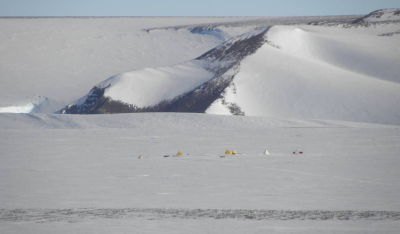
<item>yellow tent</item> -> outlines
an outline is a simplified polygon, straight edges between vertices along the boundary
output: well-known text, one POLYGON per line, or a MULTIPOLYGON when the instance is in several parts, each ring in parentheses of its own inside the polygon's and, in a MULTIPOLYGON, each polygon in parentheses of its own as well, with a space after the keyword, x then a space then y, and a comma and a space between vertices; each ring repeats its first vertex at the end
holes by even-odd
POLYGON ((232 153, 228 148, 225 153, 226 154, 232 154, 232 153))
POLYGON ((183 155, 181 151, 178 151, 177 155, 181 156, 182 155, 183 155))
POLYGON ((234 149, 232 152, 233 155, 236 155, 237 153, 234 149))

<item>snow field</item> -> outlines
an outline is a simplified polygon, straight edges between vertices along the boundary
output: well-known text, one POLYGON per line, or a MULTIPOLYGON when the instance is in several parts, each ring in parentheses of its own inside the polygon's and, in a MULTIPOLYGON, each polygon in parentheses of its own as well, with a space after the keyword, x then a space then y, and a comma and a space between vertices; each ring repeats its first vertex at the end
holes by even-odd
MULTIPOLYGON (((384 157, 372 144, 373 140, 361 139, 355 141, 359 144, 351 145, 345 144, 345 140, 332 130, 326 133, 342 139, 338 142, 327 137, 326 143, 315 149, 302 142, 292 130, 282 131, 279 138, 275 131, 271 131, 277 140, 263 137, 261 132, 232 137, 233 132, 221 130, 221 134, 207 134, 202 131, 189 140, 182 130, 174 134, 164 130, 146 137, 137 137, 130 135, 138 132, 118 130, 117 136, 114 130, 103 131, 47 130, 43 133, 46 139, 38 138, 29 142, 20 142, 23 146, 12 144, 16 137, 13 131, 6 132, 10 139, 2 141, 9 145, 2 154, 4 165, 11 165, 3 168, 2 177, 7 179, 2 182, 3 188, 1 199, 2 207, 9 209, 24 208, 134 207, 153 208, 251 209, 300 210, 399 210, 398 198, 399 188, 397 183, 399 163, 396 159, 395 146, 385 147, 384 157), (228 147, 246 155, 230 156, 224 159, 220 158, 228 147), (269 150, 273 156, 262 156, 263 142, 272 142, 269 150), (188 155, 171 158, 163 158, 165 154, 175 155, 179 150, 188 155), (292 150, 301 148, 306 153, 301 156, 292 156, 292 150), (343 149, 339 156, 337 150, 329 151, 335 146, 343 149), (280 137, 282 142, 288 138, 287 143, 277 142, 280 137), (143 155, 144 159, 137 159, 139 155, 143 155), (221 138, 230 140, 221 142, 221 138)), ((382 144, 398 140, 395 133, 383 131, 390 136, 382 144)), ((322 138, 324 130, 315 131, 318 136, 312 134, 312 139, 322 138)), ((34 131, 24 133, 33 138, 34 131)))
POLYGON ((141 217, 133 218, 118 218, 90 217, 81 217, 77 219, 48 222, 44 220, 43 222, 1 222, 0 230, 5 233, 23 233, 27 234, 36 233, 54 233, 58 234, 69 233, 96 233, 100 234, 105 233, 128 233, 132 232, 145 233, 183 233, 232 233, 236 234, 245 233, 306 233, 310 234, 329 233, 343 233, 360 234, 371 233, 398 234, 398 226, 397 221, 384 221, 374 222, 368 221, 346 222, 334 220, 322 221, 299 220, 281 221, 238 220, 232 219, 211 219, 207 218, 199 219, 165 219, 157 217, 144 215, 141 217))
POLYGON ((327 229, 344 233, 392 233, 399 228, 399 221, 380 215, 379 211, 400 212, 398 197, 400 193, 399 172, 400 161, 398 156, 400 137, 399 128, 395 126, 315 120, 295 120, 258 117, 217 116, 198 114, 144 113, 136 114, 77 116, 73 115, 15 114, 1 114, 0 188, 1 228, 6 233, 38 233, 52 228, 60 233, 65 233, 69 230, 82 230, 99 233, 110 231, 117 233, 135 229, 145 233, 157 232, 163 229, 165 233, 184 232, 191 229, 195 233, 209 232, 214 233, 228 232, 240 233, 244 230, 254 233, 267 230, 273 230, 278 233, 317 233, 327 229), (331 217, 324 221, 294 219, 286 220, 291 211, 300 211, 311 214, 315 211, 324 211, 336 215, 343 211, 359 212, 376 211, 372 219, 353 215, 350 222, 331 217), (188 215, 197 209, 234 212, 236 218, 216 219, 211 211, 205 211, 205 215, 188 215), (248 215, 263 210, 274 212, 288 212, 271 219, 251 220, 248 215), (240 154, 219 158, 227 149, 235 150, 240 154), (164 158, 166 154, 175 155, 180 149, 184 156, 164 158), (304 155, 291 155, 294 150, 305 151, 304 155), (270 156, 261 155, 266 148, 270 152, 270 156), (8 216, 18 208, 22 213, 8 216), (142 209, 139 213, 128 209, 142 209), (73 209, 72 215, 68 215, 68 209, 73 209), (93 210, 92 215, 84 210, 93 210), (108 215, 101 215, 103 209, 108 215))
POLYGON ((129 230, 137 230, 144 233, 158 232, 173 233, 191 230, 195 233, 209 232, 214 233, 228 232, 233 233, 268 231, 280 233, 319 233, 323 230, 338 231, 345 233, 394 233, 399 227, 399 220, 386 218, 377 213, 372 217, 384 217, 373 220, 354 216, 349 222, 330 217, 324 221, 293 219, 286 220, 291 211, 302 211, 306 213, 321 210, 336 215, 343 211, 361 212, 372 211, 387 211, 398 212, 400 208, 398 201, 400 186, 398 182, 400 161, 398 155, 400 135, 398 127, 392 126, 310 120, 290 120, 261 117, 243 117, 184 114, 155 113, 151 114, 96 115, 86 116, 1 114, 1 126, 0 205, 2 209, 1 230, 7 233, 39 233, 51 229, 58 233, 66 233, 71 230, 84 230, 89 233, 122 232, 129 230), (197 209, 233 212, 236 218, 216 219, 212 212, 205 211, 204 215, 188 215, 197 209), (271 219, 251 220, 249 215, 262 211, 286 212, 271 219), (240 155, 231 155, 221 158, 226 149, 236 150, 240 155), (175 155, 180 149, 184 155, 180 157, 163 158, 165 154, 175 155), (11 215, 22 219, 16 220, 7 215, 19 208, 22 213, 11 215), (292 155, 292 150, 304 150, 304 155, 292 155), (266 148, 270 151, 270 156, 261 155, 266 148), (128 209, 142 209, 139 213, 128 209), (90 214, 84 210, 94 210, 90 214))

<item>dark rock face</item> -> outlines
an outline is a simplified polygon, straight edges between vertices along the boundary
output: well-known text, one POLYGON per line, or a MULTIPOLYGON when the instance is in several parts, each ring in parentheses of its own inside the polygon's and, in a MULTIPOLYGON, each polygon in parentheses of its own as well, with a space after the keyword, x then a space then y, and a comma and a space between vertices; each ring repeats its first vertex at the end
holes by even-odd
MULTIPOLYGON (((242 39, 228 41, 225 43, 207 52, 196 59, 201 60, 205 62, 204 68, 214 74, 214 78, 204 83, 198 87, 188 92, 169 100, 164 100, 153 106, 139 107, 119 101, 116 101, 104 96, 104 91, 109 87, 103 88, 95 87, 91 90, 83 104, 79 105, 75 104, 66 107, 59 112, 66 114, 100 114, 123 113, 148 112, 183 112, 204 113, 211 104, 216 100, 223 97, 225 89, 231 85, 234 77, 239 70, 240 62, 246 57, 256 52, 266 41, 264 36, 268 29, 266 29, 258 34, 242 39), (234 70, 228 75, 225 73, 229 70, 234 70)), ((239 115, 244 115, 239 106, 232 104, 226 106, 231 110, 232 114, 239 115)))
POLYGON ((73 104, 75 105, 68 106, 64 108, 60 111, 60 113, 65 114, 94 114, 96 113, 99 106, 101 106, 105 102, 104 97, 104 91, 105 89, 94 87, 89 93, 86 99, 83 104, 79 105, 73 104))
POLYGON ((268 29, 266 29, 260 33, 250 37, 240 40, 229 42, 229 41, 209 51, 197 58, 197 60, 204 60, 212 62, 217 61, 234 61, 234 63, 238 63, 248 56, 256 52, 265 42, 264 36, 268 29))

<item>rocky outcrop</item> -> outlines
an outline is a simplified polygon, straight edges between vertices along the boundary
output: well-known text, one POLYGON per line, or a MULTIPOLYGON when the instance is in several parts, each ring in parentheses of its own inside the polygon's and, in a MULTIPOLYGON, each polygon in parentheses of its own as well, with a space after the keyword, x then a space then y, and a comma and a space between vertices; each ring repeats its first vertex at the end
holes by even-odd
MULTIPOLYGON (((265 29, 232 39, 209 51, 194 60, 202 60, 204 69, 214 74, 213 78, 204 83, 192 90, 168 100, 161 100, 157 105, 140 107, 104 96, 105 90, 110 87, 95 86, 86 96, 76 103, 63 108, 59 113, 66 114, 100 114, 123 113, 148 112, 183 112, 204 113, 214 101, 222 97, 226 88, 230 86, 234 77, 240 69, 240 62, 246 57, 256 52, 263 44, 267 42, 264 36, 268 29, 265 29)), ((228 107, 234 115, 245 115, 237 105, 228 105, 228 107)))

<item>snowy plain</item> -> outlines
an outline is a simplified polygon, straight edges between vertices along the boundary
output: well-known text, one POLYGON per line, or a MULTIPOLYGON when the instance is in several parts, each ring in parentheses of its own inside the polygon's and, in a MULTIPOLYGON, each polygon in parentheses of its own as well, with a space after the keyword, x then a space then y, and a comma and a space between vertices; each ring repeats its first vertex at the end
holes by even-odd
POLYGON ((50 231, 54 233, 123 233, 258 233, 262 232, 283 233, 397 233, 400 228, 400 184, 398 180, 400 163, 400 128, 396 126, 332 121, 207 115, 203 114, 144 113, 140 114, 97 115, 84 116, 33 114, 1 114, 0 126, 1 130, 0 205, 0 232, 5 233, 38 233, 50 231), (226 149, 236 150, 239 155, 228 155, 223 158, 226 149), (174 156, 180 150, 185 155, 178 157, 163 157, 167 155, 174 156), (305 151, 302 155, 293 155, 294 150, 305 151), (267 148, 271 155, 261 155, 267 148))
MULTIPOLYGON (((0 233, 400 233, 400 126, 327 120, 274 117, 226 116, 199 114, 155 113, 102 115, 9 114, 0 113, 0 233), (224 155, 226 149, 236 150, 239 155, 224 155), (184 156, 174 157, 178 151, 182 151, 184 156), (262 155, 266 148, 271 155, 262 155), (297 150, 305 154, 292 154, 297 150)), ((264 26, 285 20, 273 18, 143 18, 65 18, 1 19, 0 49, 2 78, 0 108, 22 107, 51 98, 50 105, 37 112, 48 113, 85 95, 93 86, 118 73, 135 69, 171 66, 191 60, 219 44, 228 37, 235 36, 258 27, 258 22, 264 26), (207 34, 192 34, 182 25, 213 24, 220 22, 240 23, 241 27, 226 27, 224 37, 207 34), (155 28, 149 32, 142 29, 155 28)), ((296 52, 288 44, 280 44, 294 60, 312 50, 296 52)), ((313 37, 327 28, 319 27, 319 32, 310 32, 310 26, 295 26, 313 37)), ((287 25, 288 34, 300 32, 287 25)), ((246 61, 254 60, 270 47, 246 61)), ((238 94, 249 86, 244 85, 237 90, 238 94)), ((369 31, 365 31, 359 34, 368 37, 369 31)), ((251 63, 245 63, 244 68, 252 67, 251 63)), ((381 33, 376 27, 373 35, 381 33)), ((393 38, 382 39, 391 42, 393 38)), ((325 60, 327 54, 320 54, 325 60)))

